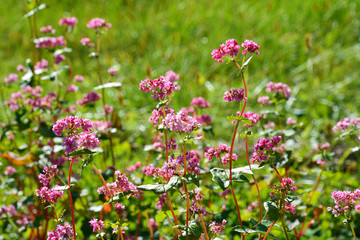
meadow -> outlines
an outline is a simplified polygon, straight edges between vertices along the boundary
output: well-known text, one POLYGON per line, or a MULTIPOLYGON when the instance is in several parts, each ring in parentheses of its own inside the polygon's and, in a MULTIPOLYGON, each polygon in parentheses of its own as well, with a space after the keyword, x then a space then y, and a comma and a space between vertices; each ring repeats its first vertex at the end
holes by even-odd
POLYGON ((360 193, 359 186, 360 132, 359 106, 360 44, 359 2, 350 0, 336 1, 225 1, 77 1, 5 0, 0 8, 1 109, 0 156, 1 191, 0 239, 292 239, 356 239, 360 234, 360 193))

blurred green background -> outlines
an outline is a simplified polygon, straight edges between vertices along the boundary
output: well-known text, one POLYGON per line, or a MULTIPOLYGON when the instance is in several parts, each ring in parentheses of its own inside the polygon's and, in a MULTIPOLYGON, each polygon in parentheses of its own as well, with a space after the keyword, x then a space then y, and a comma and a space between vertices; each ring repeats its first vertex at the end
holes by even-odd
MULTIPOLYGON (((234 38, 241 42, 245 39, 251 39, 259 44, 261 54, 252 60, 247 77, 250 101, 248 110, 256 108, 256 99, 268 81, 287 83, 292 89, 296 107, 307 110, 303 122, 323 125, 326 120, 336 121, 341 117, 358 114, 359 97, 358 90, 360 86, 359 73, 360 50, 359 1, 304 1, 300 0, 286 1, 207 1, 203 0, 191 1, 80 1, 64 0, 60 1, 44 1, 50 8, 37 13, 37 27, 51 25, 57 30, 56 37, 64 33, 64 29, 58 26, 59 19, 65 16, 76 16, 79 21, 67 45, 74 50, 70 57, 74 64, 74 74, 83 74, 86 78, 85 86, 92 87, 97 84, 97 80, 94 61, 88 59, 88 50, 82 47, 79 40, 83 37, 95 38, 93 31, 86 28, 86 24, 92 17, 100 17, 112 23, 112 28, 102 39, 102 53, 103 75, 110 66, 119 65, 119 80, 125 85, 123 89, 125 105, 121 110, 123 115, 129 110, 135 107, 141 112, 150 112, 152 107, 147 94, 137 91, 139 82, 148 76, 155 78, 171 69, 181 75, 179 83, 182 88, 174 99, 175 108, 190 104, 192 97, 202 96, 220 107, 212 110, 214 121, 219 124, 225 113, 218 111, 228 107, 222 99, 223 92, 230 87, 241 88, 242 84, 237 76, 237 71, 232 64, 220 64, 211 59, 211 51, 230 38, 234 38)), ((4 79, 10 73, 15 71, 17 64, 25 64, 25 59, 31 56, 30 28, 27 19, 23 18, 24 13, 21 1, 6 0, 1 2, 0 13, 0 49, 1 68, 0 79, 4 79)))

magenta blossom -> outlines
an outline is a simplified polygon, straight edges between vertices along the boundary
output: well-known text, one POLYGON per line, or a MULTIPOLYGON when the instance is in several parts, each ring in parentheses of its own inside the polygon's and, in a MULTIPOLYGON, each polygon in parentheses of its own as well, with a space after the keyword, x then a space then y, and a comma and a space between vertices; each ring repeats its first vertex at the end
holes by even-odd
POLYGON ((68 28, 74 28, 78 21, 76 17, 68 17, 60 19, 59 24, 61 26, 66 26, 68 28))
POLYGON ((55 34, 56 30, 51 27, 53 26, 47 25, 49 26, 44 26, 40 28, 40 32, 44 33, 48 33, 55 34))
POLYGON ((11 74, 7 77, 6 77, 4 81, 6 82, 4 83, 10 83, 18 81, 18 75, 16 74, 12 74, 14 73, 11 74))
POLYGON ((92 19, 88 22, 87 27, 93 29, 99 29, 105 27, 106 29, 106 31, 107 29, 108 31, 111 26, 111 24, 109 23, 105 23, 107 22, 103 19, 99 18, 94 18, 92 19))
POLYGON ((259 53, 258 48, 259 50, 259 46, 254 42, 250 40, 248 40, 246 39, 241 45, 241 47, 245 48, 242 52, 243 56, 244 55, 248 52, 250 53, 254 53, 254 51, 257 56, 259 53))
POLYGON ((150 92, 154 94, 153 97, 155 99, 165 99, 166 97, 171 95, 173 91, 180 90, 180 86, 179 86, 175 83, 168 80, 164 77, 160 75, 160 78, 152 80, 148 78, 142 81, 139 85, 139 90, 144 91, 150 93, 150 92))
POLYGON ((191 104, 192 105, 199 108, 210 108, 211 106, 204 98, 200 97, 196 97, 192 99, 191 104))
POLYGON ((243 89, 238 89, 240 90, 234 89, 230 89, 224 93, 224 100, 231 102, 235 101, 240 102, 241 102, 243 99, 246 103, 247 99, 244 95, 245 90, 243 89))
POLYGON ((94 92, 89 92, 91 93, 86 94, 83 99, 77 101, 77 104, 82 105, 93 103, 99 100, 102 96, 101 94, 98 94, 94 92))
POLYGON ((98 221, 97 219, 93 219, 89 221, 90 225, 93 229, 93 232, 101 232, 104 226, 104 222, 101 220, 98 221))
POLYGON ((291 90, 286 84, 280 82, 278 83, 269 82, 266 86, 266 92, 275 92, 279 94, 279 95, 283 95, 286 98, 290 98, 291 90))

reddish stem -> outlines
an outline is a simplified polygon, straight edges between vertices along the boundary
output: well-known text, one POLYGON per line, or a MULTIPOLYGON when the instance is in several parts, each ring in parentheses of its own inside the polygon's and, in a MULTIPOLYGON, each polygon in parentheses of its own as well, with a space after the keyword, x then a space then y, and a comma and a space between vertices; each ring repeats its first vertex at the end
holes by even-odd
MULTIPOLYGON (((258 197, 258 204, 260 213, 259 214, 260 218, 259 219, 263 218, 262 217, 262 205, 260 192, 259 187, 258 185, 255 177, 253 173, 252 176, 257 189, 258 197)), ((246 154, 249 167, 250 171, 251 170, 251 166, 249 157, 248 148, 248 136, 246 135, 245 143, 246 145, 246 154)))
POLYGON ((265 240, 270 232, 270 231, 275 224, 278 220, 279 218, 275 220, 269 227, 265 235, 264 236, 263 240, 265 240))
POLYGON ((69 195, 71 207, 71 211, 72 223, 74 234, 74 240, 76 240, 76 233, 75 224, 74 213, 74 209, 72 197, 71 192, 71 172, 74 160, 74 158, 72 158, 71 161, 69 171, 69 178, 68 182, 69 190, 69 195))
POLYGON ((241 226, 243 225, 242 223, 241 216, 237 200, 235 194, 233 187, 233 185, 231 181, 230 183, 231 191, 236 207, 238 218, 240 227, 241 226))

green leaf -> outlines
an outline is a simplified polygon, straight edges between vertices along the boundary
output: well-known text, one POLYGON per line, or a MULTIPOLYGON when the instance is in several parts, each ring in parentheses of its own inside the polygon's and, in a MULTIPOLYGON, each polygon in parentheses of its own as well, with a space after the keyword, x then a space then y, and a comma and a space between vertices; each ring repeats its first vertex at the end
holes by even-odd
POLYGON ((156 109, 159 109, 161 107, 166 106, 167 102, 168 104, 168 99, 164 100, 163 100, 158 103, 156 107, 156 109))
POLYGON ((80 149, 82 150, 77 150, 73 152, 68 155, 70 157, 76 157, 82 155, 93 155, 99 153, 98 151, 92 151, 88 149, 80 149))
MULTIPOLYGON (((159 211, 159 212, 155 217, 155 219, 157 223, 161 223, 166 217, 172 214, 170 210, 166 210, 168 211, 159 211)), ((179 213, 180 212, 176 209, 177 210, 174 210, 175 215, 178 215, 179 213)))
POLYGON ((194 184, 195 184, 198 188, 200 184, 199 177, 197 175, 193 174, 187 174, 186 176, 181 178, 182 179, 186 181, 187 183, 190 182, 194 184))
POLYGON ((105 204, 109 204, 113 202, 117 202, 123 198, 124 197, 130 194, 137 192, 138 191, 130 190, 128 191, 116 193, 113 197, 112 199, 111 197, 109 201, 104 203, 105 204))
POLYGON ((118 82, 112 82, 108 83, 94 87, 93 90, 96 90, 108 88, 117 88, 122 86, 122 84, 118 82))
POLYGON ((226 118, 229 120, 233 120, 231 121, 236 120, 241 121, 248 125, 251 125, 252 123, 253 122, 249 119, 245 117, 241 116, 233 115, 231 115, 226 118))
POLYGON ((269 201, 268 202, 264 202, 264 207, 270 220, 274 221, 278 219, 280 216, 279 210, 278 208, 273 202, 269 201))
POLYGON ((80 176, 82 175, 83 171, 88 165, 92 163, 93 159, 93 155, 90 155, 90 156, 84 159, 83 160, 82 168, 81 169, 80 176))
POLYGON ((66 185, 67 186, 59 186, 52 188, 52 190, 63 191, 70 189, 70 187, 66 185))
POLYGON ((197 221, 194 221, 194 220, 190 222, 189 226, 189 230, 190 234, 194 235, 195 236, 200 236, 203 231, 201 224, 197 221))
POLYGON ((243 65, 241 68, 241 74, 244 74, 245 70, 246 70, 247 66, 251 60, 253 56, 251 56, 251 57, 247 59, 247 60, 243 65))
POLYGON ((48 126, 45 122, 41 122, 39 126, 38 132, 45 137, 52 138, 56 137, 57 136, 53 133, 52 128, 48 126))
POLYGON ((228 176, 226 175, 224 170, 219 168, 214 168, 210 170, 210 171, 213 177, 212 178, 212 179, 216 184, 220 186, 220 188, 224 191, 229 187, 230 183, 229 179, 228 181, 228 176))
POLYGON ((153 184, 141 185, 137 187, 139 190, 146 191, 151 191, 157 194, 161 194, 166 192, 175 187, 177 188, 181 186, 181 181, 179 177, 175 176, 171 178, 168 183, 164 185, 162 184, 153 184))
POLYGON ((33 15, 37 12, 46 8, 47 8, 47 5, 45 4, 40 4, 39 6, 33 9, 23 16, 25 18, 29 17, 33 15))
MULTIPOLYGON (((253 227, 249 227, 244 225, 240 226, 240 225, 234 227, 232 230, 238 232, 242 233, 251 234, 266 233, 268 229, 268 227, 261 223, 259 223, 255 220, 251 218, 250 218, 249 222, 252 226, 253 227)), ((275 239, 279 239, 274 236, 275 235, 269 234, 268 234, 268 237, 275 239)))
POLYGON ((64 47, 66 48, 56 50, 54 53, 54 57, 55 56, 59 55, 63 53, 68 53, 72 52, 72 49, 70 48, 64 47))

